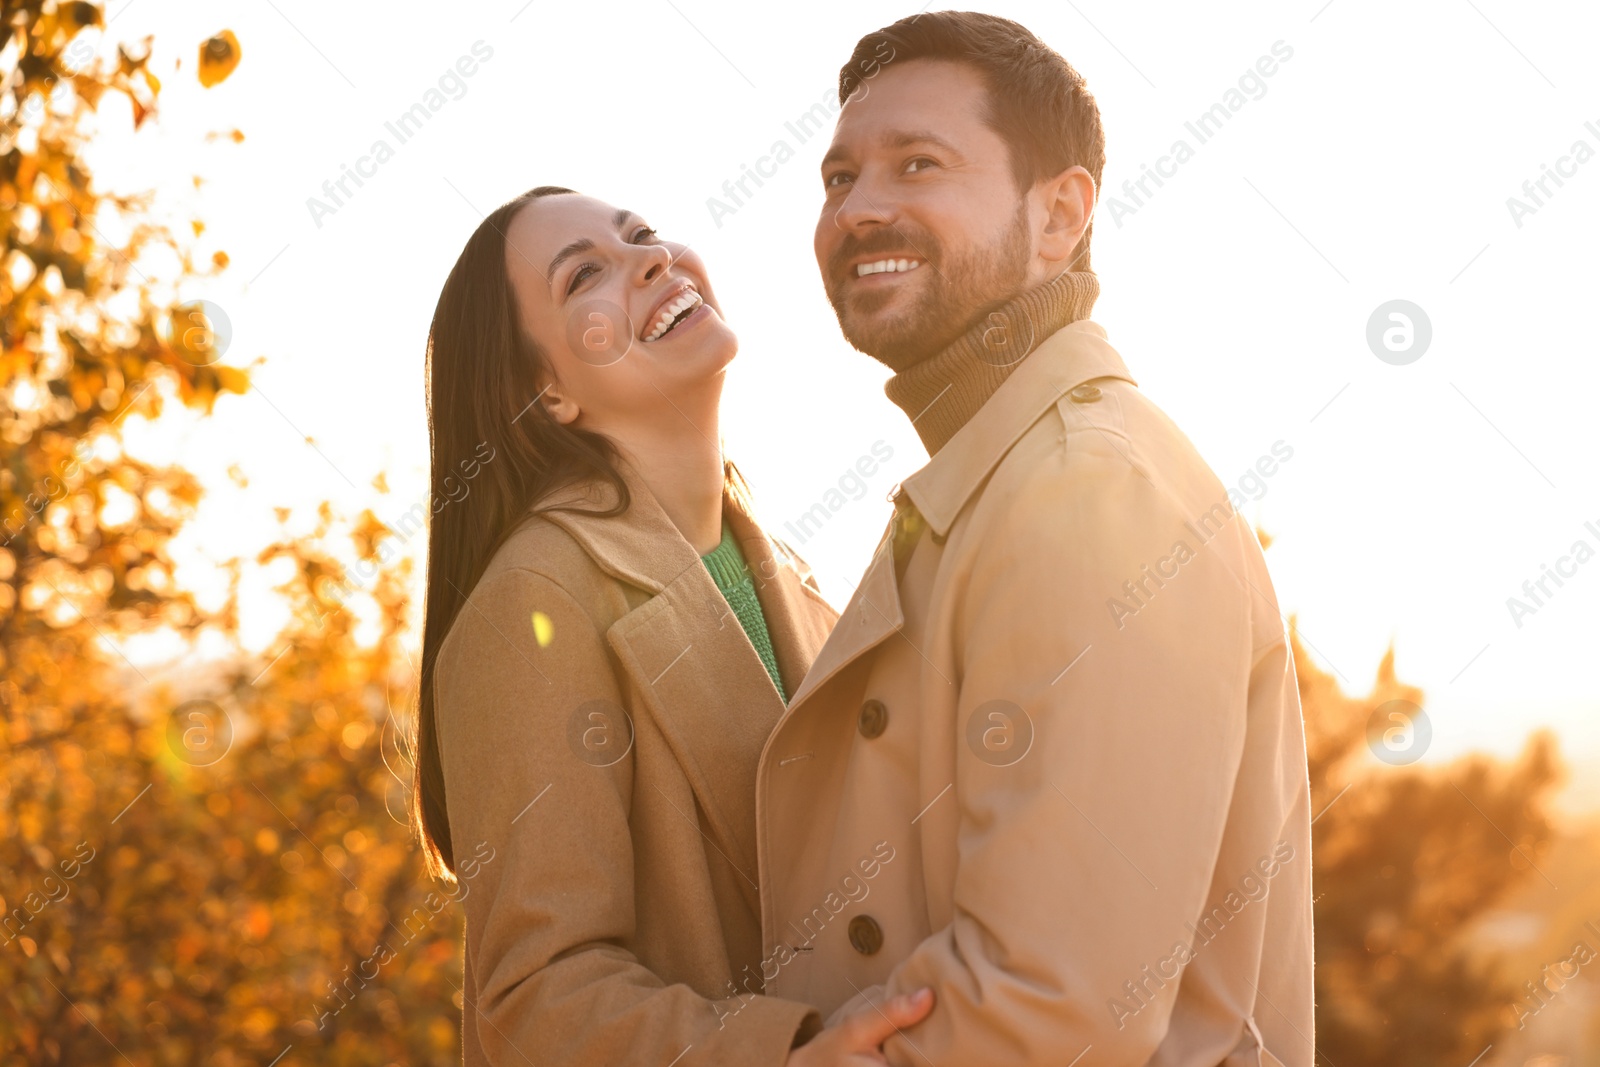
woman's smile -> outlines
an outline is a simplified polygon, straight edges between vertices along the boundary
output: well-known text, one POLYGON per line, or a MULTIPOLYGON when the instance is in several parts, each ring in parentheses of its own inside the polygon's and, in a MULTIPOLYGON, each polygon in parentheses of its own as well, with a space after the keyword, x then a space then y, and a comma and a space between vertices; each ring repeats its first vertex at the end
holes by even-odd
POLYGON ((662 299, 646 322, 646 326, 641 335, 641 340, 647 343, 656 341, 684 323, 706 305, 692 283, 684 281, 662 299))

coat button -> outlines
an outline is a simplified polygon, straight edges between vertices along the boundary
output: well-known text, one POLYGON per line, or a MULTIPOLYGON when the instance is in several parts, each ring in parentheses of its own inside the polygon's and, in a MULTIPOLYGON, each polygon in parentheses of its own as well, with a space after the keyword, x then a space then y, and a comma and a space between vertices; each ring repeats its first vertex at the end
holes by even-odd
POLYGON ((1076 403, 1091 403, 1101 398, 1102 394, 1100 389, 1092 384, 1082 384, 1071 390, 1069 394, 1072 401, 1076 403))
POLYGON ((879 924, 868 915, 858 915, 851 920, 848 926, 848 936, 853 949, 864 955, 873 955, 882 947, 883 935, 879 924))
POLYGON ((868 739, 877 738, 885 731, 887 723, 887 710, 884 704, 876 699, 869 699, 862 704, 858 716, 858 728, 861 735, 868 739))

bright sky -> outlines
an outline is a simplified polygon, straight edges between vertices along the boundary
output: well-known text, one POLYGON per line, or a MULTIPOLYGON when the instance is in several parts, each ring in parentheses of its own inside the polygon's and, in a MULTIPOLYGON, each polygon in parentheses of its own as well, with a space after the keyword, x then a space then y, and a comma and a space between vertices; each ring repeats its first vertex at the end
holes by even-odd
MULTIPOLYGON (((1281 603, 1348 692, 1365 692, 1391 640, 1401 678, 1425 689, 1434 759, 1479 747, 1510 754, 1537 725, 1555 725, 1569 758, 1600 767, 1600 695, 1594 651, 1600 627, 1600 484, 1594 474, 1596 236, 1600 227, 1600 77, 1590 55, 1600 24, 1593 5, 1456 0, 1399 5, 1363 0, 1209 5, 1036 2, 988 7, 1027 24, 1083 71, 1102 108, 1110 149, 1093 246, 1103 291, 1095 313, 1144 389, 1189 435, 1226 484, 1234 484, 1280 441, 1293 452, 1244 511, 1277 538, 1268 555, 1281 603), (1432 326, 1428 349, 1405 365, 1381 361, 1367 342, 1369 317, 1393 299, 1417 305, 1432 326), (1558 564, 1570 572, 1534 612, 1514 621, 1506 601, 1558 564), (1203 143, 1187 126, 1217 103, 1237 108, 1203 143), (1133 200, 1122 188, 1148 165, 1167 175, 1133 200)), ((181 210, 209 221, 201 249, 226 248, 234 266, 203 290, 232 320, 231 364, 263 358, 252 395, 223 397, 216 417, 140 438, 142 451, 195 468, 213 489, 185 544, 215 560, 254 549, 271 537, 275 504, 308 517, 318 499, 396 517, 427 491, 421 360, 427 327, 444 276, 482 213, 534 184, 565 184, 641 212, 660 232, 699 249, 742 344, 724 395, 725 438, 776 531, 808 509, 878 442, 893 454, 864 494, 798 547, 842 605, 889 516, 884 493, 927 459, 905 417, 882 396, 883 368, 841 340, 810 254, 827 133, 802 141, 786 126, 826 96, 857 37, 916 9, 870 0, 826 8, 687 0, 575 4, 388 5, 379 10, 298 0, 112 0, 112 37, 155 35, 163 117, 131 156, 108 137, 99 171, 125 190, 161 185, 181 210), (336 212, 315 220, 306 203, 382 138, 394 152, 336 212), (199 42, 224 27, 239 35, 244 62, 220 88, 201 91, 192 72, 199 42), (706 202, 783 140, 795 154, 735 211, 715 219, 706 202), (446 87, 445 104, 404 144, 386 128, 477 46, 476 72, 446 87), (203 133, 238 126, 247 140, 201 142, 203 133), (251 481, 239 491, 223 473, 236 461, 251 481), (380 498, 369 484, 383 470, 394 493, 380 498)), ((246 604, 248 633, 264 646, 280 620, 259 595, 246 604)))

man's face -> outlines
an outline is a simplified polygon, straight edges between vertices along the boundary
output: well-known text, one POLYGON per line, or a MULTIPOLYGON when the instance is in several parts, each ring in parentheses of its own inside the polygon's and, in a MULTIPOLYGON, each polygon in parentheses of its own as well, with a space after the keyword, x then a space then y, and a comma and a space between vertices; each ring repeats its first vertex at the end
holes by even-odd
POLYGON ((921 59, 888 66, 845 103, 821 171, 826 196, 813 241, 825 288, 847 340, 898 371, 950 344, 990 309, 1008 300, 1025 286, 1034 252, 1030 204, 1013 183, 1008 146, 982 119, 988 93, 979 73, 966 63, 921 59))

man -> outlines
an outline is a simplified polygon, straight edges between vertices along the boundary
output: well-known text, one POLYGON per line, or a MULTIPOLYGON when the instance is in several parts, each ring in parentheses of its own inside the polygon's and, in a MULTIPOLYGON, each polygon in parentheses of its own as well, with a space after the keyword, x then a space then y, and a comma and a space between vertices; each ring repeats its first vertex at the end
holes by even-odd
POLYGON ((1090 220, 1105 153, 1097 107, 1074 69, 1019 24, 983 14, 940 12, 914 16, 863 38, 840 74, 841 117, 821 170, 826 196, 814 238, 819 268, 846 338, 895 372, 885 390, 912 420, 932 459, 894 492, 895 516, 866 575, 764 750, 758 777, 758 841, 768 993, 813 1003, 832 1016, 928 985, 936 992, 932 1015, 885 1041, 890 1064, 1311 1065, 1313 1058, 1309 789, 1292 655, 1257 540, 1192 445, 1141 392, 1089 312, 1099 284, 1089 269, 1090 220))

